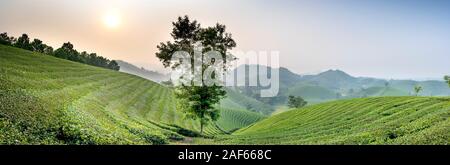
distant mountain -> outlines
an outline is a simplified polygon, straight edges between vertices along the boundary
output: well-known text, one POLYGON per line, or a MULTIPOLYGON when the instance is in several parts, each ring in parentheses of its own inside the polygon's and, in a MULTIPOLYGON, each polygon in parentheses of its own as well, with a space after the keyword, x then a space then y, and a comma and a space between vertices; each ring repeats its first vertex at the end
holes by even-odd
MULTIPOLYGON (((260 90, 269 88, 260 86, 252 87, 247 86, 233 88, 243 94, 256 99, 266 104, 274 106, 285 104, 289 95, 301 96, 311 103, 316 103, 333 100, 347 98, 353 98, 377 96, 401 96, 412 95, 414 86, 419 85, 423 87, 423 90, 418 94, 424 96, 450 96, 450 89, 444 81, 430 80, 426 81, 404 80, 391 80, 363 77, 354 77, 340 70, 330 70, 313 75, 302 75, 296 74, 285 68, 281 67, 282 68, 276 68, 279 72, 280 87, 278 96, 269 98, 263 98, 259 96, 260 90)), ((251 75, 247 73, 245 77, 247 81, 251 79, 256 80, 262 75, 255 74, 251 75)), ((248 71, 249 68, 257 68, 259 65, 242 65, 237 68, 241 68, 245 67, 248 71)), ((265 66, 260 66, 258 67, 270 69, 272 68, 265 66)))
POLYGON ((338 90, 342 88, 349 88, 354 86, 358 84, 357 78, 351 76, 344 72, 340 70, 329 70, 324 72, 323 72, 316 75, 312 75, 304 76, 304 83, 306 83, 312 85, 324 87, 333 90, 338 90))
POLYGON ((134 65, 124 61, 120 60, 116 60, 120 67, 120 72, 123 72, 131 74, 142 77, 142 78, 149 79, 149 80, 157 82, 166 81, 170 79, 170 76, 168 75, 162 74, 158 72, 154 71, 150 71, 143 68, 142 67, 140 68, 134 65))

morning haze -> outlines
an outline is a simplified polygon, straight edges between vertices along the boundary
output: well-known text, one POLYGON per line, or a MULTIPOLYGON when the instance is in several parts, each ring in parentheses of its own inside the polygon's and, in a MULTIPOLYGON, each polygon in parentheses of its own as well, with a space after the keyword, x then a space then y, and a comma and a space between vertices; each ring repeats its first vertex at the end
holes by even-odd
POLYGON ((252 51, 268 51, 275 50, 280 52, 280 66, 288 68, 297 73, 313 73, 330 69, 339 69, 356 76, 360 76, 401 79, 441 78, 450 71, 450 46, 450 14, 448 2, 434 1, 425 4, 419 1, 338 1, 263 1, 222 1, 218 2, 194 0, 186 1, 139 0, 133 1, 93 1, 89 0, 71 1, 49 0, 34 1, 28 0, 17 0, 15 1, 0 1, 0 30, 16 37, 23 33, 29 34, 31 38, 38 38, 57 49, 66 41, 72 42, 77 50, 93 52, 111 59, 120 59, 149 69, 163 71, 163 67, 155 56, 159 42, 170 40, 171 22, 181 15, 187 15, 206 25, 211 25, 217 22, 227 25, 227 31, 231 33, 238 44, 235 50, 252 51))

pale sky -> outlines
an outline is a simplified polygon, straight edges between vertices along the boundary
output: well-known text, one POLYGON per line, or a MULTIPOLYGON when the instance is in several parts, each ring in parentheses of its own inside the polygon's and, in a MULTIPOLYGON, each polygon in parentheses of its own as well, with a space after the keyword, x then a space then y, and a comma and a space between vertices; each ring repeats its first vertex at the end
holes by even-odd
POLYGON ((402 79, 407 78, 440 78, 450 73, 450 1, 365 0, 338 0, 284 1, 228 0, 216 1, 196 0, 82 0, 0 0, 0 32, 6 32, 16 37, 25 32, 32 38, 38 38, 57 49, 66 41, 72 42, 77 50, 82 51, 94 52, 111 59, 120 59, 153 70, 163 70, 162 66, 155 56, 157 43, 170 40, 171 24, 178 16, 187 15, 197 20, 204 26, 212 25, 218 22, 227 25, 227 31, 232 33, 238 45, 234 50, 253 51, 280 51, 280 65, 298 73, 313 73, 330 69, 340 69, 354 76, 359 76, 402 79))

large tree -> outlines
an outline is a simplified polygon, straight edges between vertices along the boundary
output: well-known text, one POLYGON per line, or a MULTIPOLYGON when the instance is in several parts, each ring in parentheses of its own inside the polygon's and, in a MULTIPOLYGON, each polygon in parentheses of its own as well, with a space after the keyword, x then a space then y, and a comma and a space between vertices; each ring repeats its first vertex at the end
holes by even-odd
POLYGON ((186 52, 190 60, 184 61, 191 64, 188 70, 193 77, 200 79, 190 80, 175 86, 175 94, 182 106, 180 106, 186 114, 186 116, 195 120, 199 119, 200 125, 200 133, 203 133, 204 125, 208 124, 211 120, 216 121, 219 117, 219 110, 214 107, 221 99, 225 97, 226 93, 222 85, 216 83, 208 84, 210 78, 215 79, 219 77, 221 73, 229 68, 229 62, 235 59, 228 51, 237 45, 230 34, 225 32, 225 26, 217 23, 215 26, 211 27, 202 28, 198 22, 194 20, 190 20, 188 16, 178 17, 177 21, 172 23, 173 27, 171 35, 174 41, 170 42, 161 43, 156 47, 160 50, 156 54, 165 67, 169 67, 173 69, 180 69, 182 61, 173 60, 174 53, 181 51, 186 52), (207 53, 213 51, 221 55, 221 59, 215 58, 217 54, 207 53), (214 71, 210 72, 212 67, 214 71))

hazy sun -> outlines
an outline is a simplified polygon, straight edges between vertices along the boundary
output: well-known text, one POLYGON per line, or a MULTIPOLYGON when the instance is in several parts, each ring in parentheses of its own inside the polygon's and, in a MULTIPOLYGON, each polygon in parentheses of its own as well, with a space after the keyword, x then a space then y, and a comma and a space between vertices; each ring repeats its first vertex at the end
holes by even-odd
POLYGON ((119 26, 120 24, 120 15, 116 12, 109 12, 104 15, 103 21, 105 25, 109 28, 115 28, 119 26))

